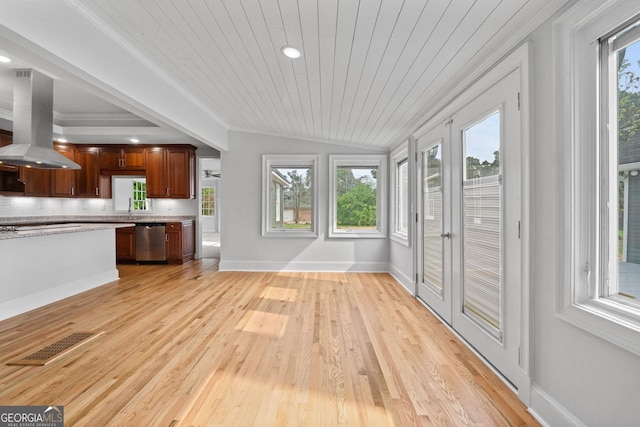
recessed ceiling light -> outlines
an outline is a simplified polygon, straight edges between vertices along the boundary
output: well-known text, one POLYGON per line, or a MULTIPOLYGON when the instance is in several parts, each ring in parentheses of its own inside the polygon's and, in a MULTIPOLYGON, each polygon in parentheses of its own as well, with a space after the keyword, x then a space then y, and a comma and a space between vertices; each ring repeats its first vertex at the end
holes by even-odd
POLYGON ((286 46, 282 48, 282 50, 283 54, 288 57, 292 59, 300 58, 301 54, 300 50, 290 46, 286 46))
POLYGON ((68 140, 64 138, 57 138, 56 140, 61 143, 65 143, 69 141, 68 140))
POLYGON ((131 137, 130 142, 135 143, 141 142, 140 141, 140 140, 136 138, 132 138, 131 137))
POLYGON ((10 58, 3 56, 0 55, 0 62, 5 63, 9 63, 13 61, 10 58))

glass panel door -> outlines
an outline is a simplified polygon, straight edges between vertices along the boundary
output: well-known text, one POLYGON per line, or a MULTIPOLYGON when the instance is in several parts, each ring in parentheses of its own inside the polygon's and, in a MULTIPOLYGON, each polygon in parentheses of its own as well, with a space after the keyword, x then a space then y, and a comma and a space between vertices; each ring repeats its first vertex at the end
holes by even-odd
POLYGON ((419 181, 418 185, 420 201, 419 211, 418 243, 418 296, 441 316, 446 321, 450 323, 451 311, 451 278, 450 188, 449 184, 450 176, 450 166, 446 163, 449 158, 449 129, 443 124, 417 139, 417 147, 419 155, 417 166, 419 181))
POLYGON ((461 165, 452 175, 453 205, 452 255, 453 265, 461 266, 452 270, 452 305, 451 326, 462 336, 510 381, 517 384, 519 362, 521 297, 521 243, 519 235, 521 212, 521 157, 520 112, 518 108, 519 70, 515 70, 459 110, 452 118, 452 163, 461 165))
POLYGON ((462 131, 462 138, 464 154, 463 201, 463 231, 464 241, 462 258, 463 262, 463 312, 476 320, 501 340, 502 302, 502 207, 500 163, 501 128, 501 111, 496 111, 462 131))

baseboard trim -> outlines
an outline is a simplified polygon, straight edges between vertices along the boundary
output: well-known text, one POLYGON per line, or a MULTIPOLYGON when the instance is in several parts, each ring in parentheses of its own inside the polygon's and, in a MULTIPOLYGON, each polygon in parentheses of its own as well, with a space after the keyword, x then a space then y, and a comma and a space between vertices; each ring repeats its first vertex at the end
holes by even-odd
POLYGON ((387 262, 316 262, 312 261, 298 262, 245 261, 221 260, 219 266, 219 271, 289 271, 312 272, 389 272, 389 265, 387 262))
POLYGON ((402 285, 402 287, 406 289, 409 294, 415 297, 416 296, 415 291, 415 284, 411 277, 408 276, 394 266, 390 264, 389 273, 398 283, 402 285))
POLYGON ((537 385, 533 384, 531 388, 531 404, 528 411, 544 426, 563 427, 585 427, 585 425, 566 409, 537 385))
POLYGON ((114 269, 94 275, 88 277, 84 277, 74 281, 35 293, 23 296, 6 302, 0 303, 0 321, 13 317, 38 308, 63 299, 94 288, 119 279, 118 269, 114 269))

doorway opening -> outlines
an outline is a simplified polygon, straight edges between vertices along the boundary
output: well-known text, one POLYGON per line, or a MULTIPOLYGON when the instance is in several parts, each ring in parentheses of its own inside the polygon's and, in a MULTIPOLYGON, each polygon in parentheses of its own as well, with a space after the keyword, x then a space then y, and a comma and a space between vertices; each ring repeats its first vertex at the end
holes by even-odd
POLYGON ((220 218, 219 214, 220 202, 219 194, 220 184, 220 158, 201 158, 199 163, 200 191, 199 215, 200 231, 200 258, 220 259, 220 218))

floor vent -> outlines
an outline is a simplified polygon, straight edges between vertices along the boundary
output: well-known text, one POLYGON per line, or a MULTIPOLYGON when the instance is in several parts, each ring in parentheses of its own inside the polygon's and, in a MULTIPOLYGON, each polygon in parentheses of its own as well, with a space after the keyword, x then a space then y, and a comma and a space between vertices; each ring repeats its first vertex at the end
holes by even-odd
POLYGON ((7 365, 27 365, 42 366, 55 360, 70 352, 81 345, 86 343, 99 336, 104 332, 97 333, 91 332, 76 332, 52 344, 26 356, 16 360, 8 362, 7 365))

